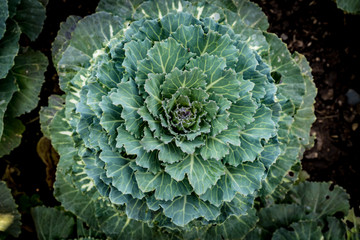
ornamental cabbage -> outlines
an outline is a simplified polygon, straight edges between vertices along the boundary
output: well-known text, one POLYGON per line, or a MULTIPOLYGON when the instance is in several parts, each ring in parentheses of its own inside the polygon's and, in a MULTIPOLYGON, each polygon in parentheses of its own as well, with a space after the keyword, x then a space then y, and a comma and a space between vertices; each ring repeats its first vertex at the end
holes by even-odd
POLYGON ((135 1, 101 0, 95 14, 82 18, 71 16, 63 23, 53 46, 53 60, 57 67, 61 87, 66 95, 50 97, 48 108, 42 108, 41 121, 44 134, 51 139, 60 156, 54 194, 64 207, 90 226, 112 238, 152 238, 165 237, 227 239, 244 237, 255 226, 257 219, 254 208, 254 199, 281 196, 288 188, 288 171, 298 165, 304 149, 312 143, 308 133, 314 120, 313 107, 316 90, 312 81, 311 70, 304 57, 297 53, 292 55, 276 35, 265 32, 268 26, 265 16, 258 6, 246 0, 232 1, 201 0, 197 1, 135 1))

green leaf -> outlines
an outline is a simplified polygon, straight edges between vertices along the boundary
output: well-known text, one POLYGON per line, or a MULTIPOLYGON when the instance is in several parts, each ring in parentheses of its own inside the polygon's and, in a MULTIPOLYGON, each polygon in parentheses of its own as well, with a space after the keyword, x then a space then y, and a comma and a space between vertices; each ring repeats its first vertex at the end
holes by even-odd
POLYGON ((139 108, 138 113, 142 118, 142 119, 148 123, 149 128, 154 134, 154 136, 159 137, 160 137, 160 133, 162 129, 160 122, 160 120, 155 120, 154 117, 153 117, 145 106, 143 106, 139 108))
POLYGON ((222 132, 215 136, 208 136, 206 137, 205 146, 200 149, 200 153, 201 155, 205 160, 212 159, 220 160, 228 154, 229 154, 229 150, 230 148, 229 143, 232 145, 236 146, 240 146, 240 140, 239 136, 240 136, 239 130, 237 125, 230 123, 227 129, 222 131, 222 132))
POLYGON ((342 220, 340 220, 335 217, 327 217, 328 227, 329 230, 324 234, 325 239, 327 240, 346 239, 345 236, 346 233, 345 224, 342 220))
POLYGON ((261 181, 263 177, 265 169, 263 165, 258 161, 242 163, 239 167, 225 166, 225 173, 217 183, 211 188, 201 196, 201 199, 206 200, 215 205, 218 206, 220 205, 222 201, 232 201, 232 200, 238 192, 243 195, 247 195, 252 194, 261 186, 261 181))
POLYGON ((160 86, 161 86, 165 78, 164 79, 164 74, 154 74, 150 73, 149 75, 148 73, 148 80, 146 81, 144 86, 145 90, 149 96, 145 100, 147 108, 152 115, 157 116, 163 111, 162 106, 162 101, 161 90, 160 86))
POLYGON ((166 15, 162 18, 160 20, 162 28, 166 31, 166 35, 169 35, 176 31, 181 25, 186 26, 195 25, 200 25, 201 23, 200 21, 193 17, 193 15, 189 13, 185 12, 179 12, 175 13, 170 13, 166 15))
POLYGON ((71 35, 74 30, 75 30, 77 22, 82 18, 78 16, 69 16, 66 20, 66 21, 61 23, 60 25, 60 29, 53 43, 52 44, 52 59, 55 67, 57 67, 58 63, 60 60, 65 50, 68 46, 70 43, 71 35))
POLYGON ((191 192, 191 186, 186 182, 188 181, 183 181, 179 182, 171 178, 167 173, 163 172, 159 172, 155 175, 151 173, 147 172, 141 172, 137 171, 135 175, 140 188, 144 193, 156 190, 154 195, 157 200, 172 201, 176 197, 185 195, 189 195, 191 192))
POLYGON ((355 0, 336 0, 337 6, 339 8, 348 13, 353 14, 360 14, 360 2, 355 0))
POLYGON ((13 21, 8 19, 8 23, 6 27, 6 31, 4 36, 0 41, 0 80, 1 80, 6 77, 6 76, 8 72, 14 64, 14 60, 19 50, 19 44, 20 34, 21 34, 19 26, 13 21))
POLYGON ((102 115, 100 119, 100 125, 108 132, 110 136, 116 136, 116 130, 119 126, 125 122, 121 117, 122 109, 120 106, 116 106, 112 103, 111 99, 107 96, 102 96, 102 100, 99 104, 100 107, 102 111, 102 115))
POLYGON ((264 31, 268 30, 269 24, 267 18, 265 14, 257 4, 246 0, 242 0, 235 2, 236 7, 237 5, 237 11, 236 11, 238 15, 242 20, 243 22, 252 28, 258 28, 264 31))
POLYGON ((132 19, 132 15, 134 14, 136 8, 138 8, 138 5, 142 3, 144 1, 142 0, 100 0, 96 10, 98 12, 104 11, 112 14, 122 18, 124 20, 128 20, 132 19))
POLYGON ((239 161, 244 162, 248 161, 252 161, 263 151, 263 147, 261 143, 261 139, 265 139, 266 141, 275 134, 275 123, 272 121, 271 116, 272 111, 268 108, 263 105, 258 108, 254 116, 254 121, 247 125, 244 129, 240 131, 240 137, 241 145, 238 147, 233 147, 229 156, 226 161, 233 164, 239 164, 239 161))
POLYGON ((38 36, 42 30, 45 18, 46 18, 46 9, 39 1, 27 0, 21 0, 21 4, 17 7, 16 14, 14 18, 19 25, 21 29, 21 31, 27 35, 30 39, 32 41, 36 40, 38 36))
POLYGON ((0 137, 2 136, 4 128, 4 124, 3 122, 5 113, 7 109, 7 107, 13 95, 18 89, 17 84, 16 86, 15 80, 11 74, 9 74, 5 79, 1 79, 0 82, 0 100, 1 98, 0 105, 0 137))
POLYGON ((40 112, 39 110, 40 120, 41 130, 45 137, 49 138, 50 140, 50 129, 49 131, 50 124, 55 114, 64 107, 64 99, 61 97, 57 95, 51 95, 48 100, 48 107, 41 107, 40 112))
POLYGON ((273 232, 277 229, 282 227, 286 228, 292 224, 292 223, 297 222, 301 220, 306 220, 307 218, 304 207, 296 204, 276 204, 269 207, 263 208, 258 211, 259 221, 258 225, 270 232, 273 232))
POLYGON ((29 50, 25 53, 20 55, 15 58, 15 66, 10 70, 15 79, 19 87, 19 91, 14 94, 12 99, 8 107, 9 114, 14 117, 17 117, 32 110, 37 106, 39 99, 38 95, 40 94, 41 87, 45 79, 44 74, 47 68, 48 62, 46 57, 42 53, 38 51, 29 50))
POLYGON ((222 212, 226 214, 224 214, 226 218, 225 219, 232 215, 237 216, 243 215, 247 214, 247 211, 253 207, 254 200, 254 196, 250 195, 245 196, 241 194, 236 194, 232 201, 230 202, 224 202, 222 208, 222 212))
POLYGON ((121 19, 110 14, 109 13, 101 12, 86 17, 78 21, 77 26, 72 34, 69 46, 67 47, 58 63, 58 69, 60 84, 61 88, 65 91, 67 91, 69 81, 81 70, 89 66, 89 62, 96 50, 102 49, 111 39, 113 37, 121 31, 123 26, 121 19))
POLYGON ((67 215, 64 211, 59 210, 55 208, 48 208, 44 206, 39 206, 31 209, 31 214, 34 221, 38 239, 40 240, 55 239, 65 239, 70 237, 73 231, 75 223, 74 219, 71 215, 67 215))
POLYGON ((195 192, 199 195, 203 194, 208 189, 216 183, 225 172, 224 166, 218 161, 210 159, 205 161, 200 155, 191 154, 186 156, 181 162, 166 166, 165 171, 171 175, 171 177, 178 181, 182 181, 187 173, 189 181, 195 192))
POLYGON ((137 87, 133 80, 129 80, 128 82, 120 83, 116 91, 110 94, 110 98, 115 105, 121 105, 123 108, 121 115, 125 122, 125 126, 126 130, 137 137, 139 137, 141 133, 140 134, 140 129, 142 122, 142 120, 140 116, 137 112, 142 105, 143 107, 143 99, 139 95, 137 87))
POLYGON ((0 157, 7 155, 15 148, 19 146, 21 142, 22 135, 23 131, 24 133, 25 127, 20 120, 13 118, 5 118, 4 121, 4 128, 3 133, 1 137, 0 144, 0 157))
POLYGON ((143 40, 145 41, 137 41, 133 40, 129 42, 125 43, 124 47, 125 53, 125 58, 123 62, 123 65, 128 74, 135 79, 137 70, 138 70, 138 61, 144 60, 146 56, 148 51, 152 46, 151 42, 147 39, 143 40))
POLYGON ((242 129, 247 125, 254 121, 254 115, 258 107, 257 105, 252 99, 250 94, 248 94, 241 97, 234 103, 233 103, 228 111, 230 114, 230 118, 237 123, 240 127, 240 129, 242 129))
POLYGON ((5 232, 6 236, 8 233, 14 237, 18 237, 20 234, 21 230, 20 226, 21 224, 20 220, 21 216, 17 209, 17 206, 9 188, 7 187, 5 182, 1 181, 0 182, 0 203, 1 201, 0 208, 0 232, 5 232))
POLYGON ((177 12, 183 11, 183 9, 186 9, 189 4, 189 3, 182 0, 177 1, 167 0, 161 0, 159 1, 147 1, 143 3, 136 9, 135 18, 136 19, 144 18, 148 18, 155 19, 160 18, 160 19, 168 13, 177 12))
POLYGON ((222 96, 214 94, 211 94, 209 99, 215 101, 217 104, 219 108, 215 118, 211 122, 211 130, 210 134, 211 136, 215 136, 224 130, 227 129, 229 121, 229 114, 228 110, 231 106, 232 103, 228 100, 222 96))
POLYGON ((317 226, 317 223, 312 221, 299 221, 301 222, 296 222, 290 225, 291 230, 287 230, 283 228, 278 229, 274 234, 272 239, 275 240, 314 240, 323 239, 323 236, 321 232, 321 228, 317 226))
POLYGON ((305 81, 305 93, 302 104, 301 104, 294 117, 294 122, 291 127, 291 133, 301 138, 301 143, 305 146, 309 144, 310 140, 310 129, 312 124, 316 118, 314 112, 314 105, 315 99, 317 92, 311 73, 311 69, 306 59, 303 55, 296 53, 294 56, 294 60, 299 64, 301 71, 305 81))
POLYGON ((270 47, 267 55, 270 57, 267 60, 268 65, 271 66, 271 73, 275 72, 281 75, 281 83, 277 85, 279 93, 286 97, 286 99, 291 99, 295 105, 296 108, 299 108, 303 100, 303 97, 305 93, 305 87, 304 80, 299 67, 291 56, 285 44, 274 34, 264 33, 267 41, 270 47))
POLYGON ((176 197, 173 201, 169 201, 159 204, 163 209, 165 216, 171 218, 174 223, 179 226, 184 226, 196 218, 203 217, 207 220, 215 220, 220 213, 218 208, 201 200, 197 197, 192 195, 187 195, 186 196, 176 197))
POLYGON ((170 73, 166 75, 165 76, 165 80, 161 88, 162 88, 162 94, 164 98, 171 98, 171 96, 177 92, 179 88, 204 88, 206 83, 205 81, 206 77, 201 70, 195 68, 189 71, 180 71, 179 69, 175 69, 170 73))
POLYGON ((183 153, 175 144, 171 142, 167 144, 166 144, 160 140, 153 137, 151 132, 147 129, 144 130, 145 135, 144 136, 140 142, 143 147, 147 152, 157 150, 159 150, 159 154, 158 156, 159 160, 160 160, 167 163, 173 163, 179 161, 184 158, 183 157, 183 153))
POLYGON ((7 0, 0 0, 0 41, 4 35, 6 28, 6 21, 9 16, 8 5, 7 0))
POLYGON ((180 26, 175 33, 172 34, 172 37, 186 48, 190 50, 190 52, 196 53, 197 56, 200 56, 206 53, 210 55, 216 55, 214 56, 222 57, 226 59, 226 65, 231 68, 236 63, 239 52, 233 44, 233 42, 228 35, 221 35, 213 31, 209 31, 206 35, 200 25, 195 25, 193 26, 180 26))
POLYGON ((148 73, 170 73, 174 68, 183 69, 186 63, 194 54, 189 52, 172 38, 169 38, 164 41, 158 42, 157 41, 154 45, 147 53, 148 57, 138 62, 138 71, 136 81, 141 87, 148 78, 148 73))
POLYGON ((9 17, 12 18, 13 18, 16 13, 17 8, 21 1, 22 0, 10 0, 12 1, 8 1, 8 5, 9 17))
POLYGON ((226 221, 220 224, 213 225, 207 232, 205 239, 213 239, 220 240, 227 239, 225 240, 238 239, 243 239, 249 231, 250 231, 255 227, 257 221, 256 212, 254 209, 248 211, 247 215, 233 216, 229 217, 226 221))
POLYGON ((333 215, 338 212, 343 212, 346 216, 350 208, 349 203, 349 196, 344 189, 338 186, 331 187, 331 183, 319 182, 303 182, 291 189, 288 194, 291 199, 295 202, 300 205, 305 206, 307 212, 312 212, 317 215, 315 219, 320 219, 324 217, 333 215))
POLYGON ((154 20, 145 20, 139 30, 144 34, 145 34, 147 38, 154 42, 157 42, 162 40, 166 38, 166 36, 164 30, 159 23, 157 19, 152 19, 154 20))
POLYGON ((123 158, 120 154, 112 151, 101 151, 100 157, 106 164, 105 168, 106 168, 106 176, 112 179, 112 185, 116 188, 121 192, 125 194, 129 194, 136 198, 140 199, 144 197, 144 194, 140 190, 137 183, 134 170, 130 166, 131 160, 123 158))

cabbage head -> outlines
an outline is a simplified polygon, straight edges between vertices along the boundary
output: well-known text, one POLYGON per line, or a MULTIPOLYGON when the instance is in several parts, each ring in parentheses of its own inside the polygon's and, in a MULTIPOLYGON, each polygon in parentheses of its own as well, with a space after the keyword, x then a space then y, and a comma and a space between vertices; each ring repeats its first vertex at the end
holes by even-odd
POLYGON ((42 109, 41 121, 44 134, 50 138, 61 157, 57 172, 55 195, 65 209, 72 212, 91 227, 114 239, 195 238, 224 239, 243 238, 257 223, 253 199, 281 197, 291 184, 293 173, 287 175, 294 165, 298 166, 305 147, 311 144, 310 127, 314 120, 313 105, 316 92, 308 64, 302 55, 289 53, 286 46, 276 35, 265 32, 268 27, 267 19, 258 6, 246 0, 230 1, 203 0, 197 1, 141 1, 101 0, 96 13, 81 19, 72 15, 63 23, 53 46, 53 60, 57 67, 64 96, 51 96, 48 107, 42 109))

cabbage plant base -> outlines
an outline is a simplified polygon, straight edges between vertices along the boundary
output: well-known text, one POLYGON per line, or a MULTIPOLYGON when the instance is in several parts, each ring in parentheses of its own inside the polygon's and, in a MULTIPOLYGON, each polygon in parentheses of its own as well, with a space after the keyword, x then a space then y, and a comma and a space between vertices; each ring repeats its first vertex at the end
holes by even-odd
MULTIPOLYGON (((65 91, 64 106, 54 104, 42 110, 41 123, 50 123, 41 127, 61 156, 55 186, 55 195, 65 208, 92 227, 115 239, 164 238, 199 238, 222 239, 241 238, 254 228, 257 221, 253 204, 255 197, 281 196, 288 189, 286 173, 298 163, 306 146, 310 144, 309 131, 314 118, 313 105, 316 92, 308 64, 303 56, 297 53, 291 56, 286 47, 276 35, 264 32, 268 26, 265 16, 257 6, 248 1, 230 2, 205 1, 155 2, 100 1, 98 12, 83 19, 71 17, 61 27, 60 33, 53 45, 54 62, 59 73, 61 88, 65 91)), ((53 103, 63 99, 52 95, 53 103)))

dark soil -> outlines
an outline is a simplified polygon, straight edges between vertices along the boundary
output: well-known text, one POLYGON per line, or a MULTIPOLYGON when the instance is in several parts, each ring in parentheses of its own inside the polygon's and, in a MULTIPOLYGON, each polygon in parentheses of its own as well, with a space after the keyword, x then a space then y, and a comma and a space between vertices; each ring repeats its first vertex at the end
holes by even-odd
MULTIPOLYGON (((306 56, 313 70, 314 80, 318 89, 315 107, 317 119, 312 129, 312 133, 316 136, 315 146, 304 154, 303 167, 310 175, 310 180, 319 181, 331 181, 345 188, 351 197, 351 204, 360 216, 358 209, 360 204, 359 189, 357 185, 360 168, 360 104, 350 104, 346 94, 351 89, 360 94, 360 51, 359 40, 355 35, 360 27, 360 16, 347 15, 337 8, 335 3, 330 0, 253 0, 261 6, 269 19, 270 25, 269 31, 275 33, 287 43, 291 52, 298 51, 306 56)), ((48 154, 45 162, 39 157, 36 150, 37 144, 42 135, 40 130, 38 114, 40 107, 20 118, 26 126, 21 145, 9 155, 0 160, 0 175, 12 189, 23 216, 22 220, 23 224, 22 239, 30 239, 35 238, 34 228, 29 211, 31 206, 43 204, 50 206, 58 205, 57 201, 53 198, 51 184, 54 178, 53 174, 54 170, 52 161, 56 161, 56 155, 52 153, 48 154)), ((58 31, 60 22, 64 21, 68 15, 76 15, 85 16, 95 11, 98 1, 80 0, 50 0, 47 9, 47 17, 42 34, 35 42, 31 43, 23 36, 21 42, 22 46, 30 46, 45 53, 49 57, 50 65, 46 74, 46 81, 41 92, 39 106, 45 106, 50 95, 61 93, 57 81, 57 76, 51 60, 51 45, 58 31)))

